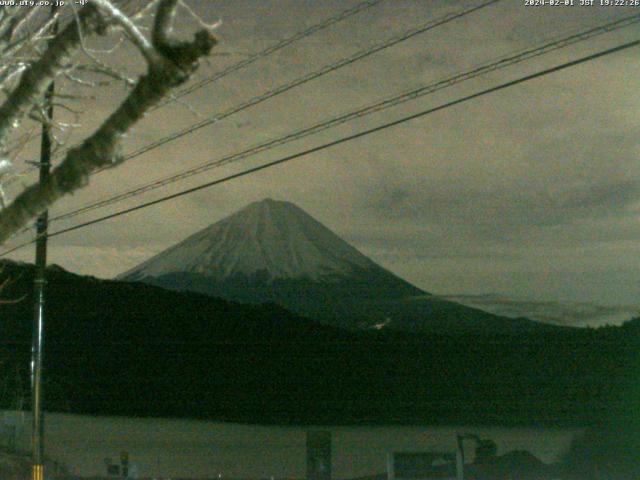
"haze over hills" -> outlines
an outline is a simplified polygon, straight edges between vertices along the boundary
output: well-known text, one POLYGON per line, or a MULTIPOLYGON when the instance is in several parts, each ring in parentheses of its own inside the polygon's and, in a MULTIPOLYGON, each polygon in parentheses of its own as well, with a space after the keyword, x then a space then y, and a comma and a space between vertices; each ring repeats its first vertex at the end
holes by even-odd
POLYGON ((202 230, 119 276, 120 280, 139 281, 176 290, 194 291, 241 302, 258 303, 275 302, 299 314, 341 327, 376 328, 392 328, 415 331, 470 332, 486 331, 517 332, 525 330, 552 328, 526 319, 509 319, 458 304, 430 294, 400 278, 377 264, 294 204, 284 201, 266 199, 251 204, 232 215, 202 230))
POLYGON ((545 301, 516 298, 507 295, 493 294, 459 294, 455 295, 441 295, 445 299, 479 309, 501 316, 513 318, 524 317, 542 322, 565 326, 580 327, 599 327, 609 325, 620 325, 629 320, 638 316, 640 312, 640 305, 602 305, 594 303, 559 301, 545 301))

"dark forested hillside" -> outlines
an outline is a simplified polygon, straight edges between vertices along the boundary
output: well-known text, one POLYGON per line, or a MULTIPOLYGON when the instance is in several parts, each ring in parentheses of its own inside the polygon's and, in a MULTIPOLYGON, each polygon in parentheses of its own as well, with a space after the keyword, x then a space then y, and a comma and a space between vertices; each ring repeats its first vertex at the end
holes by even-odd
MULTIPOLYGON (((98 414, 193 417, 267 423, 476 423, 514 425, 584 425, 627 416, 640 397, 640 319, 618 327, 595 330, 568 329, 527 335, 416 335, 393 331, 355 332, 324 326, 272 305, 241 305, 196 294, 175 292, 143 284, 100 280, 74 275, 55 267, 49 269, 45 355, 46 403, 48 410, 98 414)), ((29 344, 32 319, 32 266, 7 263, 2 274, 12 280, 2 293, 4 299, 26 298, 0 306, 0 336, 2 340, 2 404, 10 407, 21 391, 28 395, 29 344)))

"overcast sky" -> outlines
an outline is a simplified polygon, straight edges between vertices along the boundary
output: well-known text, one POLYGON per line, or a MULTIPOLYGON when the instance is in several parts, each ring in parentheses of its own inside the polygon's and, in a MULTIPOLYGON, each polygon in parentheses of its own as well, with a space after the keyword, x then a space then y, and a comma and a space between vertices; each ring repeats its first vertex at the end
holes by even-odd
MULTIPOLYGON (((176 242, 252 202, 267 197, 292 201, 379 263, 429 292, 447 294, 495 293, 529 299, 591 301, 609 305, 636 304, 640 287, 640 94, 640 51, 637 47, 459 105, 437 113, 208 190, 51 239, 49 260, 75 272, 108 278, 125 271, 176 242)), ((385 97, 448 77, 499 57, 640 11, 638 7, 527 7, 522 0, 505 0, 411 39, 174 142, 93 178, 89 188, 55 205, 53 215, 82 206, 91 201, 236 151, 385 97)), ((464 1, 388 0, 333 26, 150 114, 125 141, 124 152, 131 150, 433 18, 479 3, 464 1)), ((52 231, 213 179, 401 117, 529 73, 638 38, 640 27, 631 26, 453 87, 397 107, 127 201, 51 226, 52 231)), ((359 2, 348 0, 269 0, 191 1, 192 7, 207 21, 223 20, 217 31, 221 43, 196 78, 203 78, 359 2)), ((121 87, 95 91, 82 129, 90 130, 123 95, 121 87)), ((115 60, 130 66, 139 60, 134 51, 119 49, 115 60)), ((13 254, 11 258, 33 261, 32 247, 13 254)), ((188 32, 194 25, 183 15, 177 30, 188 32)))

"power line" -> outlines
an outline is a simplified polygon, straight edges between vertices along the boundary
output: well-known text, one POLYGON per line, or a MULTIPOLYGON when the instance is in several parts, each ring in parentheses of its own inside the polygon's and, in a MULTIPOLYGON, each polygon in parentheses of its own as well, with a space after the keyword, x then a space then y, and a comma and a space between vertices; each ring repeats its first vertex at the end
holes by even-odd
MULTIPOLYGON (((293 154, 281 158, 237 173, 148 202, 54 232, 47 236, 52 237, 60 235, 114 218, 183 196, 267 169, 344 143, 376 133, 387 129, 434 113, 492 93, 584 63, 640 45, 640 40, 636 40, 549 68, 519 78, 460 98, 384 124, 293 154)), ((33 240, 1 253, 1 257, 33 242, 33 240)))
MULTIPOLYGON (((489 0, 477 5, 473 6, 455 13, 450 13, 404 32, 356 53, 335 63, 328 64, 318 70, 298 78, 260 95, 254 97, 236 106, 194 124, 182 130, 175 132, 136 150, 124 156, 123 161, 130 160, 210 125, 218 122, 247 109, 259 104, 293 89, 365 58, 416 36, 460 18, 498 2, 502 0, 489 0)), ((109 169, 111 167, 103 167, 91 172, 91 176, 109 169)))
MULTIPOLYGON (((124 161, 134 158, 216 122, 229 117, 234 114, 258 104, 303 84, 318 78, 345 66, 349 65, 378 52, 457 19, 489 6, 501 0, 489 0, 482 3, 454 13, 450 13, 404 32, 356 53, 335 63, 329 64, 316 71, 301 77, 245 102, 222 113, 217 114, 182 130, 162 138, 126 155, 124 161)), ((109 168, 103 167, 91 173, 90 175, 96 174, 109 168)), ((64 216, 75 216, 75 211, 64 216)), ((61 215, 50 220, 59 220, 61 215)), ((28 231, 28 227, 19 232, 28 231)))
MULTIPOLYGON (((125 155, 124 161, 132 159, 212 124, 216 123, 233 115, 323 76, 346 66, 350 65, 367 57, 433 29, 496 3, 502 0, 489 0, 477 5, 454 13, 450 13, 421 25, 408 30, 334 63, 328 64, 318 70, 281 85, 267 92, 252 98, 236 106, 194 124, 182 130, 173 133, 125 155)), ((109 168, 105 167, 92 172, 96 174, 109 168)))
POLYGON ((172 102, 220 79, 280 50, 290 45, 330 26, 378 4, 385 0, 368 0, 357 5, 323 21, 303 31, 297 33, 248 57, 248 58, 233 65, 184 89, 165 101, 153 108, 152 111, 162 107, 172 102))
MULTIPOLYGON (((179 92, 160 104, 150 110, 153 111, 177 100, 182 97, 221 79, 252 64, 253 63, 274 53, 294 43, 310 36, 339 22, 377 5, 386 0, 367 0, 354 6, 324 20, 308 28, 282 40, 262 50, 251 55, 247 58, 228 67, 223 70, 212 75, 179 92)), ((17 174, 22 175, 34 169, 30 168, 17 174)), ((13 183, 7 181, 7 185, 13 183)))
MULTIPOLYGON (((326 65, 318 70, 281 85, 267 92, 252 98, 236 106, 194 124, 182 130, 173 133, 125 155, 123 161, 130 160, 210 125, 216 123, 233 115, 293 89, 365 58, 421 34, 458 19, 496 3, 502 0, 488 0, 481 3, 454 13, 450 13, 404 32, 356 53, 337 62, 326 65)), ((92 176, 108 169, 111 167, 102 167, 89 174, 92 176)), ((7 181, 7 185, 13 183, 7 181)))
POLYGON ((282 145, 328 129, 357 118, 363 117, 400 104, 497 70, 501 69, 588 39, 609 32, 640 22, 640 14, 629 16, 555 40, 538 47, 522 51, 447 78, 394 96, 345 114, 340 115, 288 134, 259 144, 243 151, 220 158, 181 172, 106 198, 54 217, 50 221, 55 221, 71 218, 88 211, 107 206, 112 204, 196 175, 217 167, 246 158, 282 145))

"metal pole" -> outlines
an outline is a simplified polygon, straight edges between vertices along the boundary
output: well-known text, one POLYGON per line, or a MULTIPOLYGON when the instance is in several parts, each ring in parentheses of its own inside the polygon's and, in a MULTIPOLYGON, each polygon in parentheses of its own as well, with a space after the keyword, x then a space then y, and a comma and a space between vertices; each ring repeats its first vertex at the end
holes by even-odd
MULTIPOLYGON (((37 235, 36 248, 34 290, 34 320, 31 355, 32 419, 32 480, 44 480, 44 422, 42 406, 43 402, 42 372, 44 341, 44 322, 47 246, 48 211, 44 211, 37 219, 36 228, 37 235)), ((53 116, 53 108, 54 82, 52 81, 45 94, 45 101, 46 121, 42 127, 40 167, 39 178, 40 184, 44 184, 50 175, 51 145, 51 123, 53 116)), ((56 16, 57 6, 51 6, 51 17, 56 16)), ((53 34, 57 34, 57 21, 53 27, 53 34)))
POLYGON ((464 480, 464 435, 457 435, 456 467, 456 480, 464 480))

